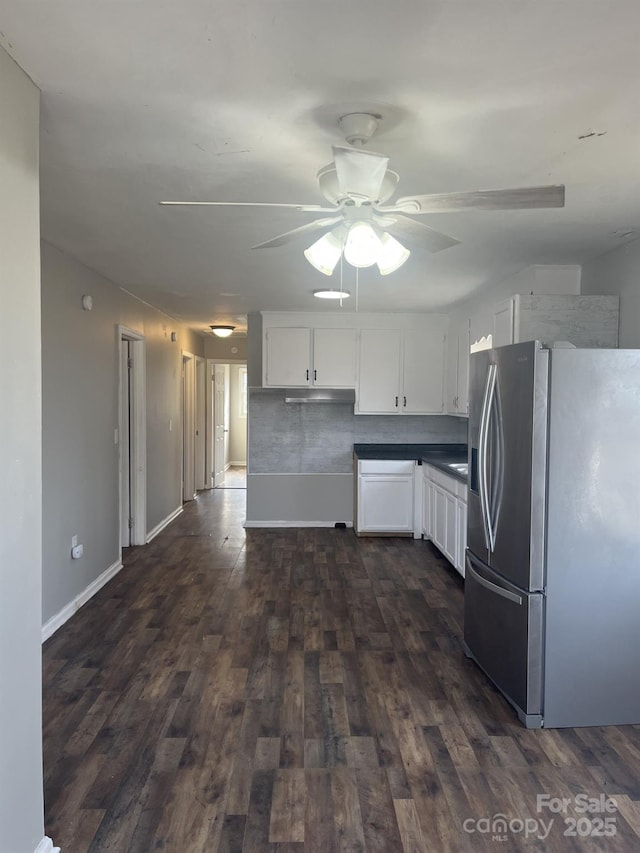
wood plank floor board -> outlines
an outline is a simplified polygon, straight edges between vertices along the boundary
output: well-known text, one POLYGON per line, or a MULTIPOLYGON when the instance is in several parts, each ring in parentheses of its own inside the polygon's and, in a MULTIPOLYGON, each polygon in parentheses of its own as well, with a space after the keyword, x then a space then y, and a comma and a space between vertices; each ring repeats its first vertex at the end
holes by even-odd
POLYGON ((43 722, 46 831, 65 853, 290 853, 426 853, 535 850, 626 853, 640 849, 640 726, 527 731, 509 705, 462 650, 463 582, 431 544, 406 538, 357 538, 350 529, 243 529, 244 492, 225 488, 202 494, 148 546, 125 549, 123 570, 43 646, 43 722), (564 835, 566 817, 579 818, 578 795, 617 797, 616 836, 605 838, 564 835), (518 822, 550 816, 536 808, 539 795, 569 799, 566 815, 556 815, 548 838, 524 837, 518 822), (484 827, 499 815, 515 823, 496 839, 484 827))

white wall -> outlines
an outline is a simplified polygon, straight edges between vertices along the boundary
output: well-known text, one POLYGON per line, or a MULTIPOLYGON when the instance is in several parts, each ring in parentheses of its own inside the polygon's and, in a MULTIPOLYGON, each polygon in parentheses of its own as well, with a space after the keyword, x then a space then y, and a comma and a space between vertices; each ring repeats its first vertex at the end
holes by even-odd
POLYGON ((587 294, 603 294, 618 295, 620 300, 620 313, 619 346, 623 348, 640 348, 640 240, 618 248, 582 266, 582 293, 587 294))
POLYGON ((0 748, 0 849, 5 853, 33 853, 43 836, 40 609, 41 591, 41 410, 38 144, 39 91, 1 48, 0 51, 0 385, 3 417, 0 421, 0 748))
POLYGON ((232 465, 237 464, 246 465, 247 451, 247 418, 240 415, 240 373, 242 369, 246 370, 246 365, 239 365, 231 364, 230 369, 230 460, 232 465))
POLYGON ((42 243, 43 480, 43 624, 52 619, 120 558, 119 535, 119 450, 114 441, 114 430, 118 427, 119 323, 145 336, 146 351, 147 471, 147 532, 155 527, 181 506, 182 415, 181 398, 181 350, 203 354, 203 339, 173 320, 131 296, 47 243, 42 243), (70 560, 71 538, 75 534, 84 545, 84 556, 78 560, 70 560), (93 296, 93 311, 84 311, 81 305, 83 293, 93 296), (171 332, 176 330, 178 341, 171 342, 171 332))
POLYGON ((204 353, 206 358, 229 361, 246 360, 247 356, 247 336, 235 334, 227 338, 221 338, 207 334, 204 338, 204 353))

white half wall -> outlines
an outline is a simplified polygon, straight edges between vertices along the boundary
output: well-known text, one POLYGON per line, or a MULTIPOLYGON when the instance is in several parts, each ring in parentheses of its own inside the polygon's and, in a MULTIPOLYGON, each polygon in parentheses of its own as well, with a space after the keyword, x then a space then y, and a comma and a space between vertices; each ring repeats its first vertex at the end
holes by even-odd
POLYGON ((0 386, 2 390, 0 433, 0 848, 7 853, 34 853, 44 836, 43 805, 40 620, 41 616, 42 510, 41 434, 40 299, 38 140, 39 136, 39 91, 6 53, 0 47, 0 386))
POLYGON ((332 526, 336 523, 344 522, 349 526, 353 524, 354 482, 353 474, 339 474, 255 474, 247 476, 247 527, 293 526, 332 526))

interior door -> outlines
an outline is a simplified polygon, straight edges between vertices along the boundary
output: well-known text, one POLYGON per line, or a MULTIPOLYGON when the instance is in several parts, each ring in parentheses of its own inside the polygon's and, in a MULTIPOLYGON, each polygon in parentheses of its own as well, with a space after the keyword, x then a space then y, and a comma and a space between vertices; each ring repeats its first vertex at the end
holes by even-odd
POLYGON ((225 365, 215 365, 214 372, 214 487, 221 485, 224 479, 225 471, 226 442, 225 423, 227 415, 226 397, 227 397, 225 380, 226 376, 225 365))
POLYGON ((131 478, 130 427, 131 399, 130 342, 125 339, 121 339, 120 391, 121 395, 120 406, 121 415, 120 422, 119 447, 120 451, 120 541, 122 549, 131 545, 131 530, 130 526, 131 508, 131 478))

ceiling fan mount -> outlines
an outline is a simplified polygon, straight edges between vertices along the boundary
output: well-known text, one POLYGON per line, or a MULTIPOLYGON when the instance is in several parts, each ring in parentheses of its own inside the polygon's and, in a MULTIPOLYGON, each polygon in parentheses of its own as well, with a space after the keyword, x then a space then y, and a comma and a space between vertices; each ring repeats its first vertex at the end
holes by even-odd
POLYGON ((349 113, 338 118, 338 124, 343 132, 347 143, 356 147, 364 146, 377 131, 381 117, 380 115, 368 113, 349 113))

